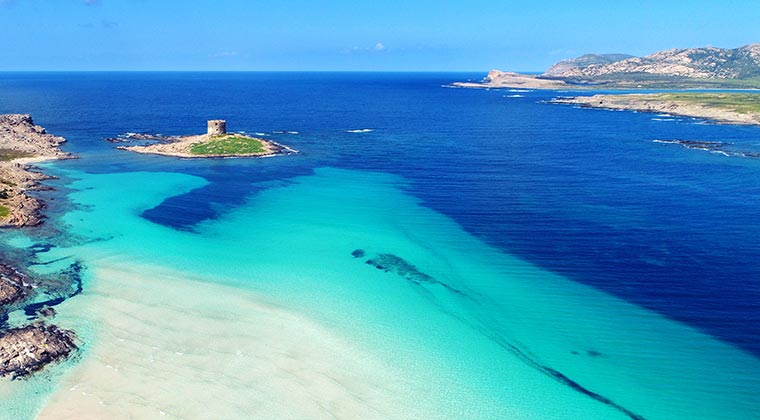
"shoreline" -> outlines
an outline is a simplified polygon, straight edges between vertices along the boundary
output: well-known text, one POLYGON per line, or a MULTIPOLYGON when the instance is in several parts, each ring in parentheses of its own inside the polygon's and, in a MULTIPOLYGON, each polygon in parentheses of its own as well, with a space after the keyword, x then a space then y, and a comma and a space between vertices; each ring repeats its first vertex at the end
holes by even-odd
POLYGON ((634 111, 704 119, 720 124, 749 125, 760 126, 760 112, 742 112, 728 105, 714 105, 710 103, 711 98, 720 96, 724 98, 736 97, 742 94, 708 94, 690 93, 681 95, 663 94, 600 94, 589 96, 560 97, 552 99, 549 103, 575 105, 585 108, 634 111))
MULTIPOLYGON (((52 285, 47 285, 44 276, 33 276, 25 269, 0 260, 0 378, 8 376, 12 379, 25 378, 43 369, 46 365, 66 359, 78 349, 76 335, 73 331, 60 328, 48 321, 57 315, 54 307, 58 299, 38 302, 39 297, 59 293, 68 294, 52 285), (18 311, 25 311, 27 320, 19 325, 9 325, 9 315, 18 311)), ((41 212, 45 205, 43 201, 28 193, 45 189, 39 182, 53 178, 36 169, 32 164, 53 160, 74 158, 68 153, 61 151, 59 147, 66 139, 46 133, 43 127, 35 125, 29 114, 5 114, 0 116, 0 193, 0 227, 17 229, 41 224, 44 217, 41 212)))
POLYGON ((71 154, 61 151, 59 146, 65 142, 64 138, 47 133, 43 127, 35 125, 29 114, 2 114, 0 120, 0 178, 0 227, 19 227, 40 225, 43 217, 41 210, 44 206, 44 202, 28 193, 41 189, 40 182, 51 178, 35 168, 33 164, 47 161, 74 158, 71 154))
MULTIPOLYGON (((156 141, 155 143, 144 145, 123 145, 115 148, 136 153, 168 156, 189 159, 241 158, 260 158, 280 156, 299 153, 298 150, 271 140, 253 137, 247 135, 230 133, 217 136, 213 136, 206 134, 198 135, 165 137, 161 136, 141 135, 138 140, 156 141), (261 150, 256 152, 202 153, 193 153, 194 148, 205 146, 215 142, 225 141, 233 139, 257 143, 261 150)), ((111 138, 106 141, 113 141, 111 138)), ((127 142, 131 140, 123 140, 127 142)))
POLYGON ((547 79, 539 78, 535 76, 512 72, 504 72, 496 70, 492 70, 488 74, 481 82, 454 82, 448 86, 459 88, 472 88, 481 89, 502 88, 525 89, 549 90, 568 89, 574 89, 581 88, 565 82, 561 80, 547 79))

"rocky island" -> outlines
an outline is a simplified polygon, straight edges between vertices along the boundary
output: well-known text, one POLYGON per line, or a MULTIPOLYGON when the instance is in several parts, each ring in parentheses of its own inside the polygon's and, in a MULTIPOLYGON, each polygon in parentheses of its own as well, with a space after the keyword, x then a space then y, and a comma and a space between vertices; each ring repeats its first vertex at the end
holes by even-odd
MULTIPOLYGON (((27 376, 41 369, 47 364, 66 358, 77 349, 75 332, 46 323, 48 319, 55 315, 55 310, 43 302, 33 303, 36 297, 44 287, 40 287, 40 281, 2 258, 0 262, 0 377, 10 376, 14 379, 27 376), (9 313, 21 309, 32 313, 37 320, 31 324, 11 328, 7 325, 9 313)), ((37 225, 42 221, 40 210, 43 202, 27 193, 40 188, 39 181, 49 178, 29 165, 35 162, 73 157, 58 149, 65 139, 47 133, 45 129, 35 124, 30 116, 25 114, 0 115, 0 205, 0 225, 7 228, 37 225)))
POLYGON ((753 44, 733 49, 709 47, 677 49, 661 51, 642 57, 637 57, 625 54, 588 54, 575 58, 559 61, 540 75, 522 74, 492 70, 485 79, 479 82, 460 82, 451 84, 457 87, 482 88, 584 89, 760 89, 760 44, 753 44))
POLYGON ((270 140, 248 136, 243 134, 234 134, 226 132, 226 120, 209 120, 207 133, 201 135, 179 136, 144 135, 131 135, 124 139, 113 138, 105 140, 113 142, 129 142, 134 140, 147 141, 151 143, 126 146, 120 146, 116 148, 134 152, 188 158, 267 157, 297 153, 297 150, 270 140))
POLYGON ((556 98, 549 102, 561 104, 572 104, 590 108, 615 109, 659 113, 707 119, 718 123, 748 125, 760 125, 760 94, 748 93, 723 93, 683 92, 677 93, 643 94, 603 94, 588 96, 562 97, 556 98))

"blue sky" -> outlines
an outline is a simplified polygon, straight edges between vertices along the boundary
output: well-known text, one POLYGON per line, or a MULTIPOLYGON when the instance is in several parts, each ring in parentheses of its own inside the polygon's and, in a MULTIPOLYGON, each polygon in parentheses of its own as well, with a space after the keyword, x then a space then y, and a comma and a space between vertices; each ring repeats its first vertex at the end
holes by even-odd
POLYGON ((520 71, 541 71, 560 59, 591 52, 620 52, 642 55, 669 48, 703 46, 735 47, 760 41, 760 1, 644 1, 511 1, 345 0, 323 1, 195 0, 0 0, 0 70, 356 70, 379 71, 486 71, 492 68, 520 71))

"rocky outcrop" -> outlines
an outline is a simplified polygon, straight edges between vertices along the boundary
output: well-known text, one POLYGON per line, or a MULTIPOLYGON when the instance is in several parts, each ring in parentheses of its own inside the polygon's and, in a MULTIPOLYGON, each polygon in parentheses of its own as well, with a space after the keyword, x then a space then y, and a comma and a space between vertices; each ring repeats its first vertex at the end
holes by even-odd
POLYGON ((193 159, 239 157, 259 158, 286 155, 298 153, 298 150, 271 140, 260 138, 256 138, 242 134, 207 135, 171 136, 128 133, 120 136, 104 139, 113 143, 127 143, 116 148, 122 150, 145 154, 152 154, 193 159), (222 147, 219 152, 198 153, 194 152, 196 146, 208 145, 212 143, 219 143, 227 140, 234 141, 246 141, 255 142, 260 145, 260 150, 251 152, 226 150, 226 147, 222 147), (137 140, 138 144, 130 145, 137 140))
POLYGON ((558 89, 567 88, 569 85, 563 81, 557 80, 542 79, 532 75, 528 75, 511 72, 505 72, 497 70, 491 70, 488 74, 486 78, 479 82, 456 82, 451 84, 452 87, 471 88, 503 88, 526 89, 558 89))
POLYGON ((608 81, 623 79, 641 79, 648 75, 653 76, 704 79, 742 79, 760 76, 760 44, 753 44, 734 49, 728 49, 709 47, 665 50, 643 57, 624 56, 619 54, 605 55, 587 55, 568 60, 562 60, 548 69, 543 75, 545 77, 595 82, 608 81))
POLYGON ((71 158, 69 154, 61 151, 59 146, 66 141, 61 137, 48 134, 44 128, 34 124, 30 115, 24 114, 6 114, 0 116, 0 227, 19 226, 29 226, 39 224, 41 220, 40 211, 42 204, 37 198, 30 196, 27 192, 39 188, 39 181, 50 178, 43 174, 32 170, 28 165, 33 162, 45 160, 71 158))
POLYGON ((0 337, 0 377, 10 376, 14 379, 28 376, 50 363, 67 358, 70 354, 78 348, 76 344, 76 336, 74 332, 40 322, 20 328, 16 328, 5 331, 0 337))
POLYGON ((25 152, 32 156, 41 157, 68 157, 69 155, 59 149, 60 145, 65 142, 64 138, 48 134, 42 126, 35 125, 30 115, 26 114, 0 114, 0 147, 6 150, 13 150, 21 152, 25 152))
POLYGON ((4 312, 9 308, 17 305, 22 302, 31 294, 32 290, 28 277, 16 269, 4 263, 0 263, 0 312, 4 312))

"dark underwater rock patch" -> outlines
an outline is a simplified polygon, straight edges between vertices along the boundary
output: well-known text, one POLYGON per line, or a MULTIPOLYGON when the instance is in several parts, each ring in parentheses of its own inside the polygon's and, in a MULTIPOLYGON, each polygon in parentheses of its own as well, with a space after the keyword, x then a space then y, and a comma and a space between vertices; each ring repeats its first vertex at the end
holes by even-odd
POLYGON ((365 256, 365 251, 361 249, 356 249, 350 254, 355 258, 361 258, 365 256))
MULTIPOLYGON (((497 335, 487 335, 497 344, 514 355, 524 363, 556 381, 588 397, 612 408, 620 412, 633 420, 647 420, 643 416, 636 413, 608 398, 583 386, 560 371, 541 363, 528 352, 524 351, 519 345, 507 341, 504 337, 497 335)), ((402 258, 393 254, 384 253, 365 260, 366 264, 388 273, 393 273, 419 286, 430 285, 439 285, 466 300, 472 300, 472 298, 461 291, 450 286, 419 270, 413 265, 402 258)), ((604 355, 600 352, 590 349, 585 352, 590 357, 600 357, 604 355)), ((365 254, 363 250, 358 249, 350 254, 355 258, 362 258, 365 254), (355 255, 359 251, 361 252, 360 256, 355 255)), ((579 355, 579 351, 571 351, 575 355, 579 355)))
MULTIPOLYGON (((376 269, 395 274, 405 279, 418 286, 427 285, 437 285, 441 286, 455 294, 464 295, 463 292, 421 271, 415 266, 402 258, 393 254, 386 253, 378 254, 374 257, 366 260, 365 263, 376 268, 376 269)), ((361 258, 365 256, 365 251, 358 249, 351 254, 356 258, 361 258)))

